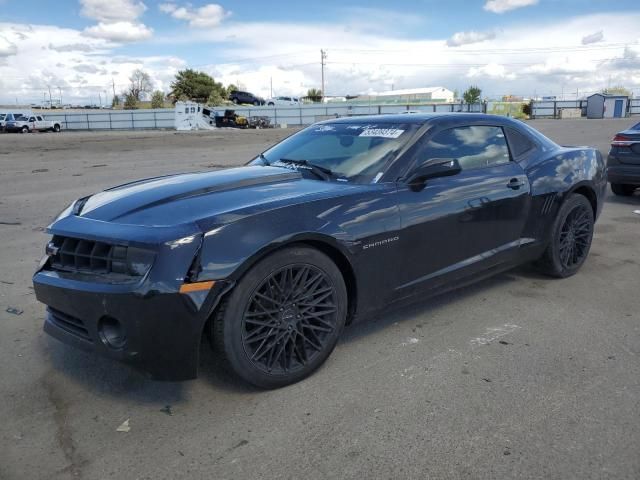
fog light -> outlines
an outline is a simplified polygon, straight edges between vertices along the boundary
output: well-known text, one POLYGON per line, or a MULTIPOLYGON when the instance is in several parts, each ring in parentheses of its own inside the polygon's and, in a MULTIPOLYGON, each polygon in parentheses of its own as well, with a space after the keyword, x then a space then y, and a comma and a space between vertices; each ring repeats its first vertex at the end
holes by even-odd
POLYGON ((109 317, 102 317, 98 324, 98 333, 101 340, 107 347, 117 350, 121 350, 126 345, 126 336, 122 324, 116 319, 109 317))

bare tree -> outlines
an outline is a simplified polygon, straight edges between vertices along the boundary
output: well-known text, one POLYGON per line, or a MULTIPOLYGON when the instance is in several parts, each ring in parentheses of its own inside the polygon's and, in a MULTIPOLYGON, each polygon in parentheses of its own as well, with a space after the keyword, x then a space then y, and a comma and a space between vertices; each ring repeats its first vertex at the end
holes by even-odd
POLYGON ((129 78, 130 84, 128 93, 132 96, 136 98, 137 100, 141 100, 143 95, 152 91, 153 83, 148 73, 140 69, 136 69, 129 78))

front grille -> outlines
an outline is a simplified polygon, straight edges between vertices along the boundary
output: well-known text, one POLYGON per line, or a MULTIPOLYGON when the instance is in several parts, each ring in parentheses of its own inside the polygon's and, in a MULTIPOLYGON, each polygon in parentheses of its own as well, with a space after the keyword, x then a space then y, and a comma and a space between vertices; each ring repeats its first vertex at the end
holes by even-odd
POLYGON ((69 333, 81 338, 86 341, 93 342, 88 331, 85 326, 83 321, 79 319, 59 311, 48 306, 47 311, 48 311, 50 320, 58 327, 69 333))
POLYGON ((127 265, 128 246, 114 245, 102 242, 86 240, 68 237, 54 236, 47 249, 51 256, 51 268, 55 270, 104 274, 115 273, 136 276, 136 272, 130 272, 127 265))

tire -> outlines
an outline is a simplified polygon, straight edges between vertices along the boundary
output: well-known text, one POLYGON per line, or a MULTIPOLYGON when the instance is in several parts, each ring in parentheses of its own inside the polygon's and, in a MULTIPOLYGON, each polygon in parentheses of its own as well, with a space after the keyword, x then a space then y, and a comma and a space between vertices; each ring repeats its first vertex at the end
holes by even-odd
POLYGON ((302 246, 296 246, 277 251, 259 262, 247 272, 218 309, 211 323, 214 349, 218 352, 230 370, 244 380, 256 386, 269 389, 282 387, 302 380, 321 366, 333 350, 344 327, 347 311, 347 292, 341 272, 329 257, 315 249, 302 246))
POLYGON ((269 106, 274 106, 274 103, 273 102, 269 102, 268 105, 269 106))
POLYGON ((232 103, 234 104, 238 104, 238 99, 236 98, 232 98, 232 103))
POLYGON ((623 196, 631 196, 634 192, 636 188, 636 186, 627 184, 616 184, 612 183, 611 188, 612 192, 616 195, 623 196))
POLYGON ((58 133, 59 133, 61 129, 59 124, 55 124, 53 127, 53 132, 58 133))
POLYGON ((574 275, 584 263, 588 255, 592 240, 594 227, 594 217, 592 205, 585 196, 578 194, 572 194, 561 206, 553 223, 548 246, 545 252, 537 264, 538 268, 545 274, 559 278, 564 278, 574 275))
POLYGON ((30 131, 28 126, 23 126, 20 131, 22 132, 20 133, 29 133, 29 131, 30 131))

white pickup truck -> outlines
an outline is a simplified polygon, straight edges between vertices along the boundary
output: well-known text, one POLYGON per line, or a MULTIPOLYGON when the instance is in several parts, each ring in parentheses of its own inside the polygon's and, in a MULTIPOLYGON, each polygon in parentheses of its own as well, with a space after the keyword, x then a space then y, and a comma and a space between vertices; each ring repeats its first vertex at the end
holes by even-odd
POLYGON ((32 115, 28 116, 21 116, 11 120, 6 120, 5 129, 8 132, 18 132, 27 133, 31 131, 48 131, 59 132, 61 128, 61 124, 56 121, 51 121, 45 120, 41 115, 32 115))

